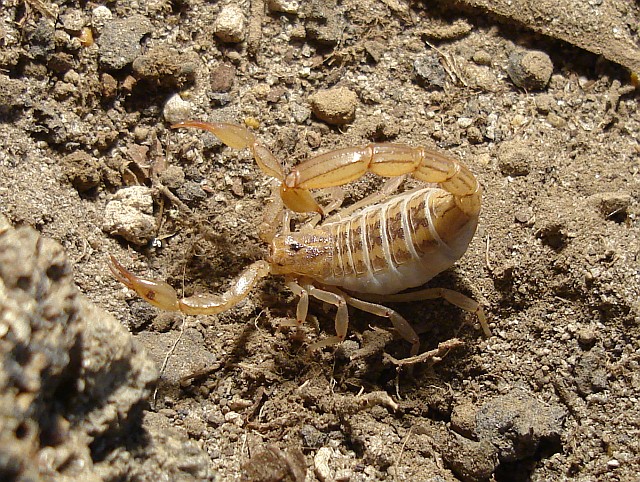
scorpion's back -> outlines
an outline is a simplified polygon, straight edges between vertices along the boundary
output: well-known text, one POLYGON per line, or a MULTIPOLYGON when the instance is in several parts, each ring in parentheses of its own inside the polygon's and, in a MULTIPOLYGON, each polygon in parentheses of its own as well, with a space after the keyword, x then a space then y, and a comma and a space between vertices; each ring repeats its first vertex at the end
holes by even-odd
POLYGON ((345 219, 320 226, 332 241, 333 251, 326 261, 330 263, 330 269, 320 281, 325 284, 339 286, 355 292, 383 294, 396 293, 408 288, 420 286, 442 271, 448 268, 463 255, 476 230, 477 218, 468 216, 458 208, 451 194, 436 188, 426 188, 396 196, 381 204, 370 206, 345 219))

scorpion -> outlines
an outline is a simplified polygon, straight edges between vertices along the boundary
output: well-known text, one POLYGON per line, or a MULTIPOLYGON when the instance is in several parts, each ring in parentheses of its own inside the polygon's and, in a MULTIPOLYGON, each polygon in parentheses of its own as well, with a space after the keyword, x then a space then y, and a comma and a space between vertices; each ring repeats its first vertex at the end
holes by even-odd
POLYGON ((465 252, 476 230, 481 206, 482 188, 470 170, 459 161, 431 149, 392 143, 373 143, 365 146, 344 148, 311 157, 296 165, 286 175, 282 163, 247 129, 236 124, 187 121, 170 126, 202 129, 211 132, 226 146, 237 149, 248 148, 260 169, 274 180, 271 204, 267 205, 259 232, 262 239, 269 243, 269 255, 245 268, 224 294, 198 294, 180 299, 174 288, 164 281, 135 276, 111 255, 109 267, 115 277, 149 303, 164 310, 179 311, 187 315, 216 314, 228 310, 243 300, 262 278, 268 275, 284 275, 286 285, 299 299, 296 310, 296 319, 283 322, 287 326, 301 326, 307 318, 310 296, 336 307, 335 334, 308 346, 312 350, 335 345, 345 340, 348 329, 348 305, 372 314, 389 319, 397 333, 411 345, 411 355, 419 353, 420 339, 411 324, 397 312, 381 304, 441 298, 464 310, 476 314, 485 335, 491 335, 482 306, 473 299, 451 289, 433 288, 402 292, 422 285, 454 264, 465 252), (367 171, 390 179, 380 192, 370 196, 319 223, 326 213, 338 207, 342 200, 337 196, 323 209, 309 190, 328 188, 336 189, 363 176, 367 171), (438 185, 392 195, 407 174, 420 181, 438 185), (291 231, 292 213, 312 213, 299 231, 291 231))

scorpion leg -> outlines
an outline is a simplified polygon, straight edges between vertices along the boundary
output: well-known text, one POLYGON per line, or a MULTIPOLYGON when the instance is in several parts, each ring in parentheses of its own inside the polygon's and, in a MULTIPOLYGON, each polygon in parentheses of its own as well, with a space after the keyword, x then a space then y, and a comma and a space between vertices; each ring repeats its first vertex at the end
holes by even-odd
POLYGON ((412 357, 418 353, 420 344, 419 337, 407 320, 394 310, 381 305, 361 300, 348 295, 337 288, 331 287, 331 291, 320 289, 310 285, 301 286, 294 282, 288 282, 287 285, 295 294, 301 296, 297 308, 297 325, 301 325, 305 321, 307 314, 309 295, 327 303, 337 306, 337 312, 335 320, 335 326, 336 336, 331 336, 310 345, 308 349, 313 350, 338 344, 346 338, 348 327, 348 317, 347 304, 375 315, 389 319, 400 336, 412 344, 411 353, 412 357))
POLYGON ((293 295, 299 296, 299 299, 296 310, 296 319, 294 323, 287 324, 283 326, 301 326, 306 320, 308 312, 309 300, 309 294, 307 290, 294 281, 289 281, 285 283, 288 288, 295 294, 293 295))
POLYGON ((308 346, 311 351, 320 348, 337 344, 345 340, 348 328, 348 315, 347 304, 344 296, 309 285, 307 288, 309 295, 324 302, 331 304, 337 307, 337 311, 335 319, 335 326, 336 336, 332 336, 308 346))
POLYGON ((492 336, 483 308, 478 302, 467 296, 456 291, 444 288, 430 288, 412 292, 387 295, 369 295, 363 294, 362 296, 369 300, 374 299, 379 302, 407 302, 428 300, 441 298, 458 307, 468 312, 475 314, 486 337, 492 336))
POLYGON ((263 219, 258 229, 259 236, 264 242, 269 243, 272 241, 278 232, 281 226, 286 230, 290 228, 290 223, 288 217, 283 209, 283 203, 281 198, 279 195, 279 184, 273 181, 271 195, 266 204, 263 214, 263 219))
POLYGON ((189 315, 206 314, 216 314, 228 310, 244 299, 259 280, 269 274, 270 270, 267 262, 261 260, 253 263, 243 271, 233 284, 231 288, 222 294, 198 294, 185 298, 179 299, 174 288, 164 281, 138 277, 129 271, 111 255, 109 267, 115 278, 129 288, 137 292, 144 300, 157 307, 169 311, 179 311, 189 315))
POLYGON ((389 319, 393 326, 400 336, 411 344, 411 356, 417 355, 419 351, 420 341, 416 332, 407 320, 394 310, 379 304, 365 301, 345 294, 345 299, 348 304, 363 311, 382 317, 389 319))
POLYGON ((335 321, 336 336, 331 336, 310 345, 308 350, 314 350, 328 346, 335 345, 343 341, 346 337, 348 326, 348 314, 347 305, 344 297, 340 294, 320 289, 310 284, 306 284, 302 286, 293 281, 288 281, 287 285, 292 291, 292 292, 300 297, 296 312, 296 323, 299 327, 306 320, 309 300, 310 295, 322 301, 337 307, 337 311, 335 321))

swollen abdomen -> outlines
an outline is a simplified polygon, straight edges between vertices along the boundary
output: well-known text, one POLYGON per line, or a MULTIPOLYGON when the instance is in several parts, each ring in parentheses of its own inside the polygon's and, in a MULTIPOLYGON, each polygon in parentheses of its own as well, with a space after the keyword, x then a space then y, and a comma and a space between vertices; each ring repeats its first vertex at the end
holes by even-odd
POLYGON ((396 293, 412 287, 420 286, 442 271, 450 267, 465 251, 475 231, 476 221, 470 220, 458 210, 451 195, 439 189, 431 188, 416 191, 395 197, 384 203, 368 207, 347 219, 325 225, 321 228, 330 233, 335 242, 334 251, 331 261, 331 276, 320 281, 326 284, 344 287, 348 290, 363 293, 386 294, 396 293), (447 235, 455 234, 455 240, 443 239, 436 230, 443 218, 449 223, 454 222, 460 226, 448 226, 447 235), (437 202, 433 203, 434 197, 438 197, 437 202))

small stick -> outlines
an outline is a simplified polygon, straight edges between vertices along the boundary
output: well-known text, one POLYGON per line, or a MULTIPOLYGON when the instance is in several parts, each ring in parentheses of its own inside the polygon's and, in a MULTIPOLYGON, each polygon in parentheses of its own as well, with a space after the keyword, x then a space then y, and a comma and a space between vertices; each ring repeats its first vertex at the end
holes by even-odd
POLYGON ((384 355, 385 361, 388 361, 400 368, 408 364, 408 366, 429 361, 436 363, 440 361, 447 353, 450 350, 464 345, 463 341, 457 338, 453 338, 439 344, 437 348, 412 357, 401 359, 397 359, 386 353, 384 355))
POLYGON ((490 246, 490 238, 487 234, 486 241, 485 262, 488 269, 490 273, 493 273, 494 269, 492 265, 491 264, 489 256, 490 246))

